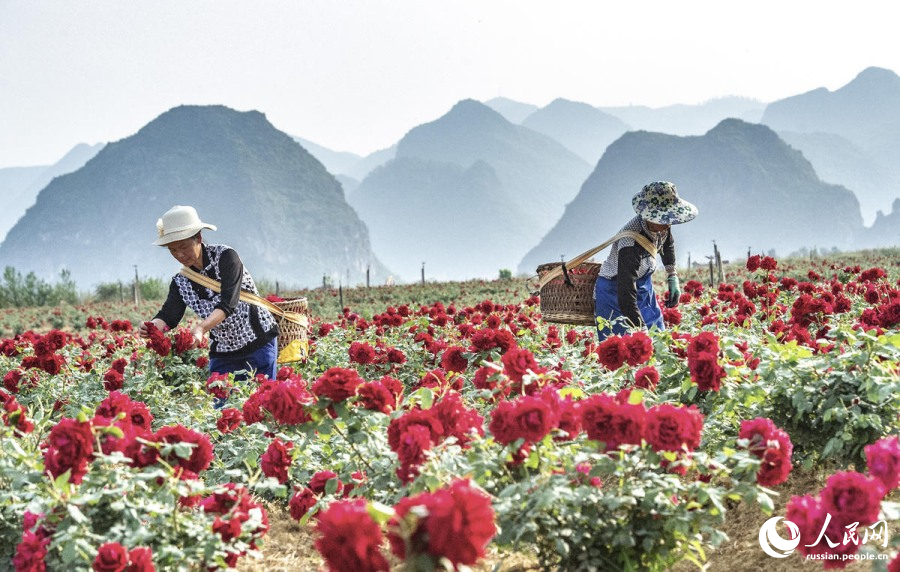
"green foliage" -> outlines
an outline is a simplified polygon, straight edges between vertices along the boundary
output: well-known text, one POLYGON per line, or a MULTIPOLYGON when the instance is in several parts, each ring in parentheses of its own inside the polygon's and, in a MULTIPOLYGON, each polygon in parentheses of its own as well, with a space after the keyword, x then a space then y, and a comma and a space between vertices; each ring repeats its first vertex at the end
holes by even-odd
POLYGON ((50 306, 62 304, 77 304, 79 299, 77 289, 68 270, 61 270, 57 283, 51 284, 37 277, 33 271, 24 276, 8 265, 4 270, 2 280, 0 284, 0 308, 18 308, 42 306, 50 306))

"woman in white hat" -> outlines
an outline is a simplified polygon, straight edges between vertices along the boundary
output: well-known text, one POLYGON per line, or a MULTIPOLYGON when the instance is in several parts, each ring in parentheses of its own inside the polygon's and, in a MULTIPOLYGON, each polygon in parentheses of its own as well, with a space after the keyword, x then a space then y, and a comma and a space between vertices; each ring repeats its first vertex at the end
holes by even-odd
MULTIPOLYGON (((275 378, 276 374, 278 325, 269 310, 240 300, 240 291, 245 290, 258 295, 255 283, 236 252, 228 246, 204 243, 201 234, 202 229, 216 230, 216 226, 202 222, 193 207, 178 205, 166 212, 157 222, 158 239, 152 244, 166 247, 175 259, 184 266, 221 283, 220 293, 194 282, 182 274, 176 274, 172 280, 167 298, 161 309, 151 321, 158 329, 175 328, 189 306, 202 321, 192 329, 195 346, 201 344, 207 332, 210 334, 209 367, 211 373, 253 372, 275 378)), ((139 333, 145 337, 149 335, 147 327, 142 323, 139 333)))
MULTIPOLYGON (((656 257, 631 238, 626 237, 614 242, 606 261, 602 264, 595 286, 595 317, 604 319, 598 322, 599 341, 613 334, 624 334, 631 328, 665 328, 662 314, 652 284, 652 275, 657 266, 656 257)), ((675 185, 670 182, 653 182, 646 185, 633 197, 632 204, 637 215, 620 230, 637 232, 648 238, 660 253, 666 271, 669 294, 667 307, 677 306, 681 293, 676 267, 675 245, 670 226, 687 222, 695 218, 698 212, 696 206, 679 197, 675 185)))

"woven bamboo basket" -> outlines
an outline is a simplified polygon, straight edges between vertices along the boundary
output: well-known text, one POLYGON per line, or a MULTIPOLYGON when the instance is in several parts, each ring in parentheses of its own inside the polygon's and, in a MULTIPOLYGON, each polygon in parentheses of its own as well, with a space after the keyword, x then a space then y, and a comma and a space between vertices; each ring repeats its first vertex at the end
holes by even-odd
MULTIPOLYGON (((567 270, 569 281, 567 282, 564 274, 549 281, 540 288, 540 309, 543 321, 565 324, 591 326, 596 324, 595 317, 594 288, 601 264, 592 262, 584 262, 573 268, 567 270)), ((548 272, 561 266, 561 262, 542 264, 537 269, 539 279, 548 272)))
MULTIPOLYGON (((295 340, 300 340, 305 343, 308 342, 309 330, 309 320, 304 320, 304 324, 298 324, 283 317, 275 315, 280 331, 278 338, 278 350, 280 354, 283 349, 295 340)), ((306 297, 293 299, 272 303, 285 312, 292 312, 302 314, 308 317, 308 302, 306 297)))

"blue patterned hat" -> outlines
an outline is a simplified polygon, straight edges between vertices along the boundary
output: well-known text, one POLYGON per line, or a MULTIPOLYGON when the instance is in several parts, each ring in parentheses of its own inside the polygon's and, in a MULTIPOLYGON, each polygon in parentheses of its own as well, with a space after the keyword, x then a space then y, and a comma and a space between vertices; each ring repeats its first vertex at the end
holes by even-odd
POLYGON ((698 210, 696 206, 678 196, 677 189, 673 183, 661 181, 647 184, 633 197, 632 204, 635 211, 643 220, 654 223, 669 225, 679 224, 691 221, 697 216, 698 210))

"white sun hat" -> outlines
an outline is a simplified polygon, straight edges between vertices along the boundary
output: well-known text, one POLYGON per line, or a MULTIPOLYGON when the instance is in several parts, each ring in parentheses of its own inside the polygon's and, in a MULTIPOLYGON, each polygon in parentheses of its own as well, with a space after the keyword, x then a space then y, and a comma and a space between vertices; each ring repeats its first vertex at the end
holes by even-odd
POLYGON ((160 246, 164 246, 170 243, 192 237, 203 229, 216 230, 216 226, 201 221, 194 207, 188 206, 176 205, 164 214, 157 222, 158 239, 152 244, 160 246))

